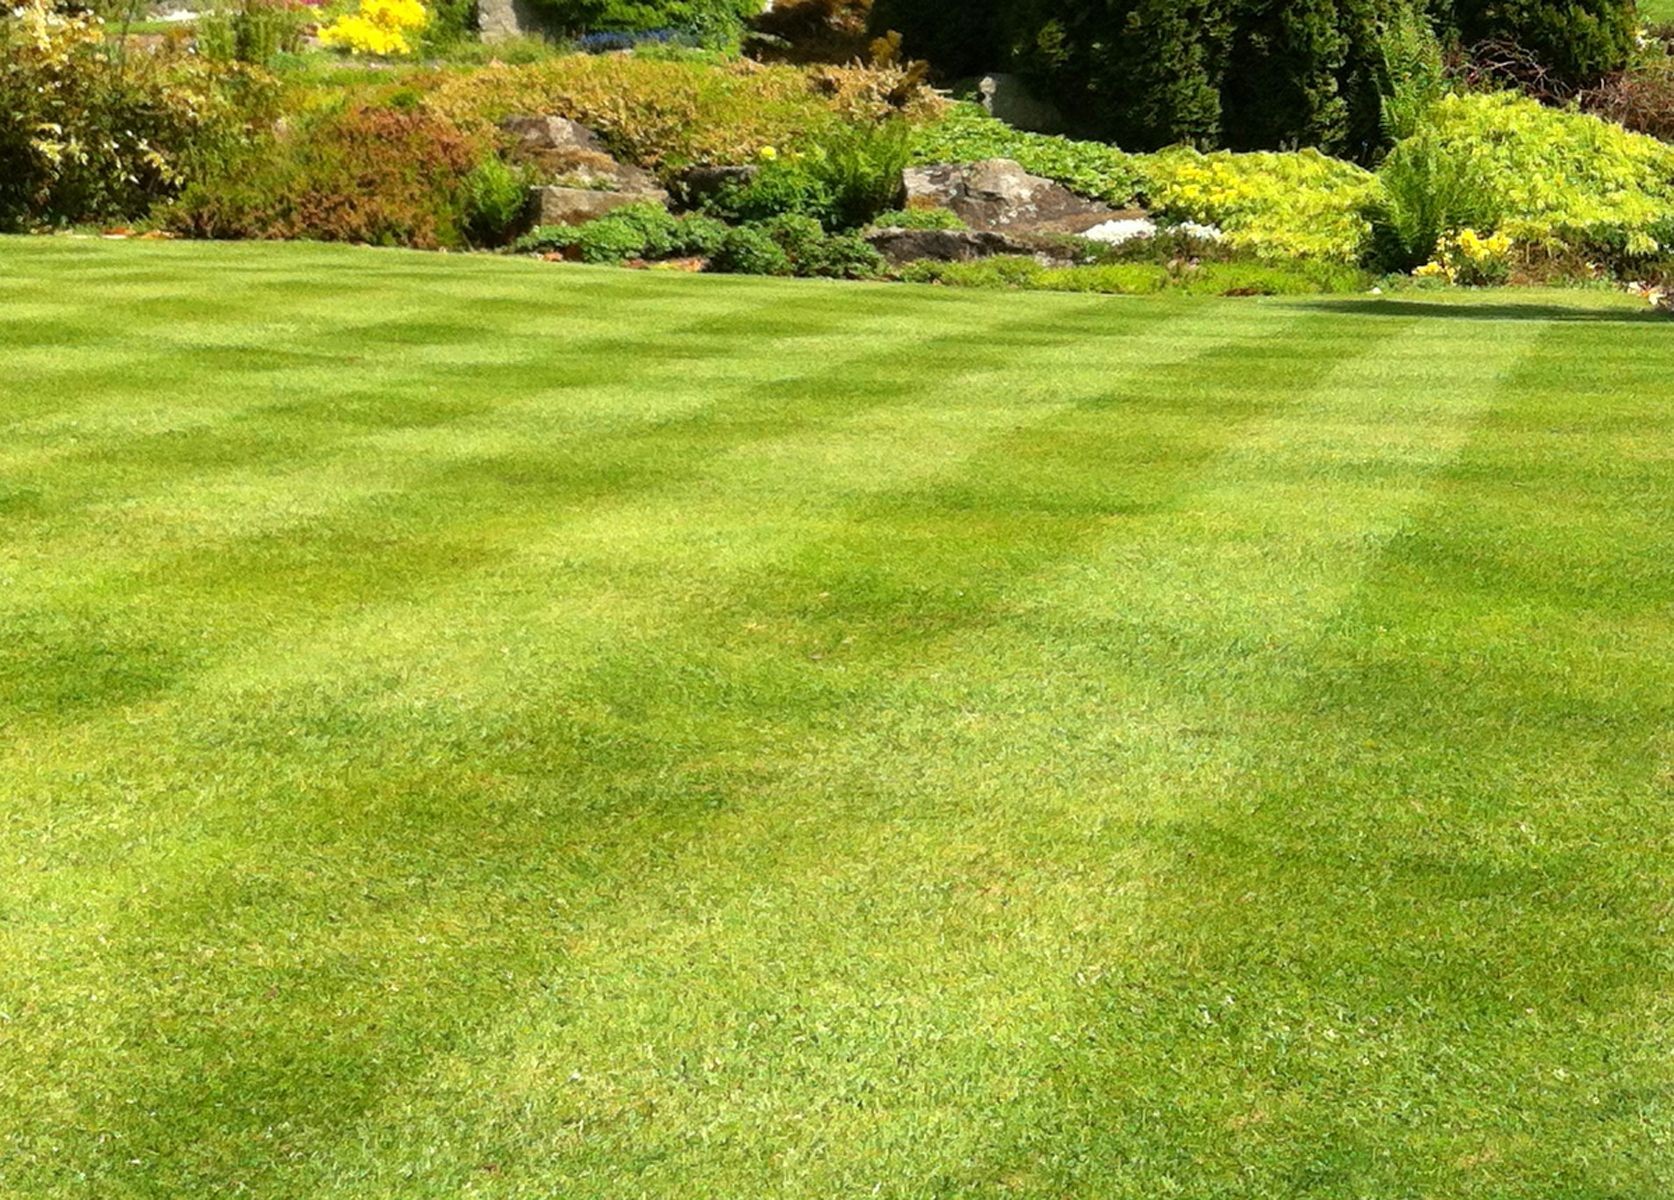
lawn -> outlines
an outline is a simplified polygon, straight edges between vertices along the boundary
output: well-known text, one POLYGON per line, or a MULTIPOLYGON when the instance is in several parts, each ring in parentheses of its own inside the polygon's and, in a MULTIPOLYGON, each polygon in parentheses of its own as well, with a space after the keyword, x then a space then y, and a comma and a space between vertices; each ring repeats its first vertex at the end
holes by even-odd
POLYGON ((902 1197, 1643 1200, 1674 1193, 1674 404, 1674 327, 1623 296, 1554 293, 1459 301, 1118 299, 692 277, 338 247, 0 240, 0 1196, 37 1198, 902 1197))

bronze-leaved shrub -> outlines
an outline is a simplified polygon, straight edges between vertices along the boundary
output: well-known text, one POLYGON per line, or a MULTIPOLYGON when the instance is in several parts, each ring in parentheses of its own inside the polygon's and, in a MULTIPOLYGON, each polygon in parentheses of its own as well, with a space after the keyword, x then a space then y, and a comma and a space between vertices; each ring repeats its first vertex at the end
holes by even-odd
POLYGON ((431 112, 360 106, 304 121, 245 159, 187 189, 167 215, 170 227, 192 236, 212 238, 305 239, 434 248, 465 244, 474 226, 473 198, 482 191, 479 166, 492 151, 487 139, 431 112))

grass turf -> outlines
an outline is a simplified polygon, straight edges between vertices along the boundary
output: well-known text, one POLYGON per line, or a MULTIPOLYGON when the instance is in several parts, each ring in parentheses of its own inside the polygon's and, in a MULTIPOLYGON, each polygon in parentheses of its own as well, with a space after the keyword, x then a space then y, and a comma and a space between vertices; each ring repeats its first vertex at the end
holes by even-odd
POLYGON ((8 1197, 1391 1197, 1645 1200, 1674 1190, 1671 956, 1674 600, 1674 328, 1609 295, 1457 302, 1117 300, 681 277, 339 248, 0 241, 0 724, 0 1193, 8 1197))

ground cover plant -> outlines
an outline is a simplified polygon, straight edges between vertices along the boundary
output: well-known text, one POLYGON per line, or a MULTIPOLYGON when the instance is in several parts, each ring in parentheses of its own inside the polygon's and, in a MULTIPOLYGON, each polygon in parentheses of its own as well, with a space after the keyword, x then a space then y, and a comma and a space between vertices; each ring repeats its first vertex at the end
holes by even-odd
POLYGON ((0 727, 0 1191, 22 1197, 431 1198, 781 1196, 1623 1199, 1670 1194, 1670 961, 1674 476, 1669 327, 1613 294, 1502 293, 1450 302, 1138 300, 692 277, 327 246, 55 240, 0 240, 0 727))

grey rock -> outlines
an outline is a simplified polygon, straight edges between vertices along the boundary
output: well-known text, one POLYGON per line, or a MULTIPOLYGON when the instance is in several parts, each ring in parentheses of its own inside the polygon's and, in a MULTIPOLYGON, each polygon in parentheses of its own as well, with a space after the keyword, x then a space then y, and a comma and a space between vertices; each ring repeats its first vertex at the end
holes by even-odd
POLYGON ((531 0, 477 0, 477 20, 482 42, 491 43, 544 32, 545 23, 531 0))
POLYGON ((530 194, 530 218, 536 225, 572 225, 586 222, 628 205, 642 203, 665 203, 668 195, 661 191, 613 191, 557 186, 532 187, 530 194))
POLYGON ((908 204, 930 205, 950 209, 976 230, 1024 229, 1075 233, 1110 219, 1114 211, 1107 205, 1080 196, 1052 180, 1029 174, 1018 163, 1007 159, 992 159, 969 164, 943 164, 908 168, 902 176, 908 204))
POLYGON ((564 117, 544 115, 516 115, 505 118, 501 123, 500 128, 514 137, 522 150, 536 154, 554 151, 573 152, 605 153, 605 148, 596 134, 579 123, 564 117))
POLYGON ((730 186, 745 186, 754 180, 759 173, 759 167, 752 165, 696 165, 688 168, 682 172, 676 184, 677 193, 684 204, 694 207, 730 186))
POLYGON ((978 92, 982 106, 990 115, 1016 128, 1039 133, 1059 134, 1067 132, 1069 127, 1061 110, 1049 102, 1039 99, 1018 76, 1004 73, 992 73, 983 77, 978 84, 978 92))
POLYGON ((1040 248, 1029 241, 994 231, 879 229, 866 234, 866 240, 890 263, 896 265, 917 261, 967 262, 998 255, 1035 255, 1040 248))

